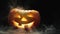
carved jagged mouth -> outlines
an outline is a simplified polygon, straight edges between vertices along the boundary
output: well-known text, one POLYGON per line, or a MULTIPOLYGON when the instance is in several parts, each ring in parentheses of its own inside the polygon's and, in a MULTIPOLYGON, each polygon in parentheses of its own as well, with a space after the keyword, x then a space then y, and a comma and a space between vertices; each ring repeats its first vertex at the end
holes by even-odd
POLYGON ((15 21, 13 21, 13 25, 17 27, 18 28, 25 28, 26 25, 28 28, 31 28, 34 23, 34 21, 31 22, 27 24, 23 24, 19 25, 20 24, 15 21))
POLYGON ((32 27, 32 26, 34 22, 35 21, 31 22, 27 24, 23 24, 21 25, 24 29, 24 26, 27 26, 28 28, 32 27))

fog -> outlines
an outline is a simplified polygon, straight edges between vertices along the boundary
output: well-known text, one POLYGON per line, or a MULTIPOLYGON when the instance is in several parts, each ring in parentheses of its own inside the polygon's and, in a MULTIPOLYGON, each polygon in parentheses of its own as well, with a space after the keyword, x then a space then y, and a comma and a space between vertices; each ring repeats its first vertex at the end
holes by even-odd
MULTIPOLYGON (((34 28, 34 30, 26 31, 24 29, 14 29, 12 27, 3 27, 4 26, 0 27, 0 34, 55 34, 56 31, 56 28, 52 25, 48 27, 47 26, 44 26, 45 27, 45 30, 42 29, 42 30, 38 30, 34 28)), ((40 29, 41 29, 41 28, 40 29)))

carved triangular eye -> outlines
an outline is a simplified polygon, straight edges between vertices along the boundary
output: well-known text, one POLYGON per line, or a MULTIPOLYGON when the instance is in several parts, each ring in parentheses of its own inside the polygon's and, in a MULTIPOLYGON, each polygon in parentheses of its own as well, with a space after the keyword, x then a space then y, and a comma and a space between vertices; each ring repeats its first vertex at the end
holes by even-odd
POLYGON ((18 14, 15 14, 14 17, 16 18, 20 18, 22 17, 18 14))
POLYGON ((31 14, 26 15, 29 17, 33 17, 33 15, 31 14))

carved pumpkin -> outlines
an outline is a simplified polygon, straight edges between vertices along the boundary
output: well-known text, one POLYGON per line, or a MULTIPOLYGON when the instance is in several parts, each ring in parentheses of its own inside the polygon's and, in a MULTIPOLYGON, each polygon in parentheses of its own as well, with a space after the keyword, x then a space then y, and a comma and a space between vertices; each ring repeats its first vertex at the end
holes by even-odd
POLYGON ((32 28, 38 25, 40 21, 40 16, 38 11, 34 10, 24 10, 16 8, 13 9, 12 8, 9 14, 8 18, 10 25, 12 25, 14 27, 21 28, 25 28, 26 25, 28 28, 32 28))

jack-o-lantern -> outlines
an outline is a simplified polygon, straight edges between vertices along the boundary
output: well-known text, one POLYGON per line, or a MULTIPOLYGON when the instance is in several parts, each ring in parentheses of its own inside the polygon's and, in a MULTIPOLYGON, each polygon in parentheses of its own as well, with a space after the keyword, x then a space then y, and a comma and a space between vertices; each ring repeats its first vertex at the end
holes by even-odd
POLYGON ((32 28, 38 25, 40 21, 40 15, 38 11, 34 10, 23 10, 16 8, 13 9, 12 8, 9 14, 8 19, 8 20, 11 26, 12 24, 13 27, 20 28, 25 28, 26 25, 28 28, 32 28))

